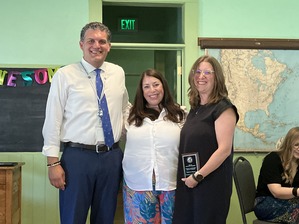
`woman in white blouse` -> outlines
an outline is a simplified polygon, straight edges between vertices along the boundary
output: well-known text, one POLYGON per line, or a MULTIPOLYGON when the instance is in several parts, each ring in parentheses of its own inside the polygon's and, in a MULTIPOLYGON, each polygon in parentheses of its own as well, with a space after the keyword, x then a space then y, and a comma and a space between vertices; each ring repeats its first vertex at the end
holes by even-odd
POLYGON ((178 150, 181 128, 185 120, 186 114, 184 110, 173 100, 166 80, 159 71, 152 69, 148 69, 142 73, 135 97, 134 103, 129 111, 125 126, 126 132, 126 143, 123 162, 124 182, 123 190, 125 223, 129 224, 134 223, 171 223, 173 214, 176 183, 176 179, 178 159, 178 150))

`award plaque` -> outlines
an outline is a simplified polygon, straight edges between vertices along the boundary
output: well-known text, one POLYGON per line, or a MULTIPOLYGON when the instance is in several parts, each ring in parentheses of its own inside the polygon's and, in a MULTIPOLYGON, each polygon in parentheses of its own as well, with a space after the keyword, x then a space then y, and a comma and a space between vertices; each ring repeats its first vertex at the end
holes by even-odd
POLYGON ((184 176, 185 178, 191 175, 197 171, 198 171, 200 167, 199 160, 198 152, 194 152, 196 153, 188 153, 182 154, 182 158, 183 166, 184 176))

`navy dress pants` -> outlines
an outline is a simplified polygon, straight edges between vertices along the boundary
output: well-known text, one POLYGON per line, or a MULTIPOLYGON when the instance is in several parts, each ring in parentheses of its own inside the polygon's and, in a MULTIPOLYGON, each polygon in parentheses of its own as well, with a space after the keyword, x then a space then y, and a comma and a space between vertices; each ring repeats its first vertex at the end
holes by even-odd
POLYGON ((117 197, 122 177, 122 163, 123 153, 121 149, 119 148, 106 152, 100 152, 98 153, 94 151, 80 148, 66 147, 61 158, 61 164, 65 172, 66 178, 66 186, 65 190, 60 190, 59 192, 60 216, 61 224, 85 224, 90 207, 90 224, 113 224, 117 201, 117 197))

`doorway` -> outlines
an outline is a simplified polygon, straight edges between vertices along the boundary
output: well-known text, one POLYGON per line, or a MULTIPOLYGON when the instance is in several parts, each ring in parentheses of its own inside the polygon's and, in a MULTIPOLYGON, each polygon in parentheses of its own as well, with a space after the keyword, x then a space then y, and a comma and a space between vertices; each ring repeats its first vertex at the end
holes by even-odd
POLYGON ((112 33, 112 48, 106 60, 118 64, 124 68, 126 75, 126 84, 129 94, 130 102, 134 101, 136 89, 141 73, 149 68, 154 68, 161 72, 167 80, 171 92, 176 102, 182 104, 182 87, 181 89, 182 78, 181 74, 182 68, 183 34, 182 18, 183 12, 183 4, 151 4, 115 2, 104 1, 103 4, 103 23, 108 26, 112 33))
POLYGON ((126 76, 126 85, 129 95, 130 102, 133 103, 138 83, 142 72, 149 68, 153 68, 158 70, 163 74, 167 81, 172 95, 175 101, 181 104, 182 95, 182 91, 181 58, 182 50, 164 50, 150 49, 146 50, 142 49, 114 49, 112 45, 112 48, 107 57, 107 61, 109 61, 119 65, 124 69, 126 76))

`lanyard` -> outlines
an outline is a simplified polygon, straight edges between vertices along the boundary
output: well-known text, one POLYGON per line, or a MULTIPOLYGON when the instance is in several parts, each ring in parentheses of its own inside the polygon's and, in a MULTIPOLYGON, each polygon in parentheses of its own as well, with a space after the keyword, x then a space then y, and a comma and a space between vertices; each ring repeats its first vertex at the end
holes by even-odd
MULTIPOLYGON (((97 97, 97 99, 100 106, 100 103, 103 97, 104 93, 104 81, 103 84, 103 90, 102 88, 100 99, 95 88, 96 85, 95 84, 91 79, 92 78, 89 78, 90 84, 94 92, 97 97)), ((81 61, 80 63, 81 65, 87 75, 88 77, 89 75, 89 74, 86 69, 82 63, 81 61)))
POLYGON ((99 108, 98 115, 101 119, 103 115, 103 111, 101 107, 101 103, 100 103, 104 95, 104 84, 103 82, 103 87, 102 89, 100 99, 97 93, 97 91, 95 87, 95 83, 93 82, 89 76, 89 74, 86 69, 82 63, 81 61, 80 63, 85 72, 89 78, 89 81, 91 82, 89 82, 97 98, 98 104, 98 110, 99 108))

